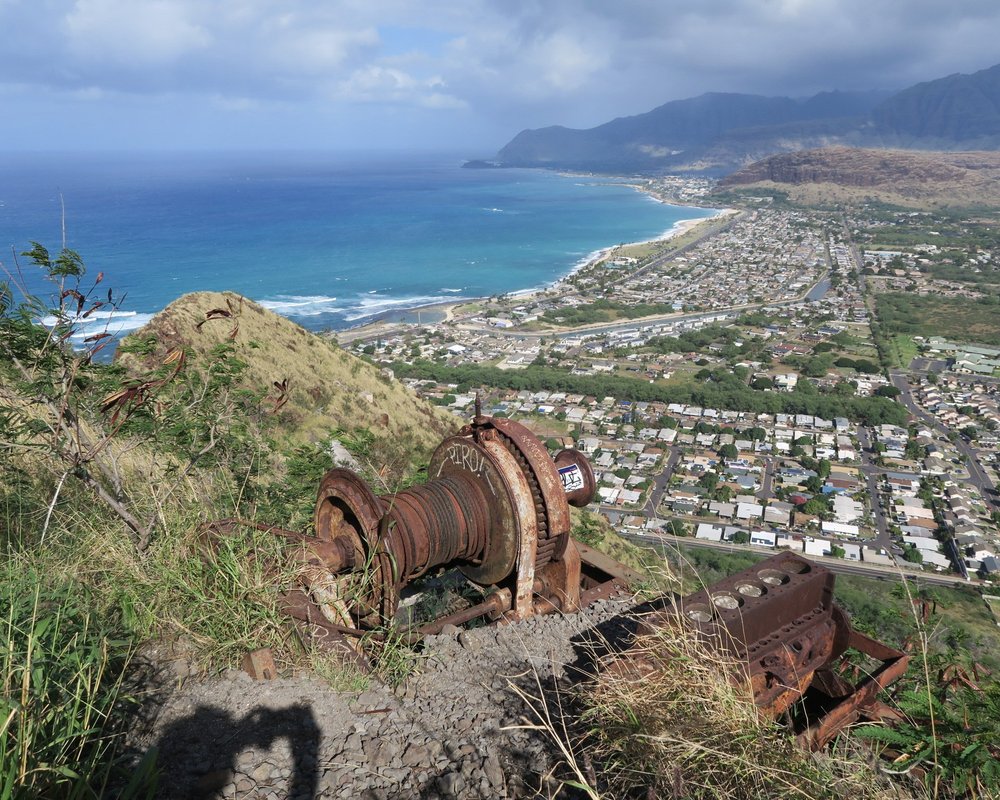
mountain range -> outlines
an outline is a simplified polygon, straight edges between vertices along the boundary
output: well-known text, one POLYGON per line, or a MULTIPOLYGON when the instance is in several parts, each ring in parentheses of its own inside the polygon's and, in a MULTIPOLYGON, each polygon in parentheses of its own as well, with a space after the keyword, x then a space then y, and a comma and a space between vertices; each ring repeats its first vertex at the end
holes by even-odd
POLYGON ((522 131, 500 150, 494 163, 501 166, 540 167, 589 171, 650 173, 688 171, 722 175, 772 154, 834 145, 925 150, 1000 150, 1000 64, 972 74, 956 74, 912 86, 899 92, 824 92, 805 99, 713 92, 693 98, 669 102, 641 115, 619 118, 585 131, 557 126, 522 131))

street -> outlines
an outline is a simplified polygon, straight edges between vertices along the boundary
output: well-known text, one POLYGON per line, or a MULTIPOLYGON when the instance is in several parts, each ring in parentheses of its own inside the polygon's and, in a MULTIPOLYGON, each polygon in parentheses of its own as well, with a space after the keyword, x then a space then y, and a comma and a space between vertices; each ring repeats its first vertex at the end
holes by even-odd
MULTIPOLYGON (((988 508, 1000 511, 1000 505, 994 495, 994 487, 980 463, 977 453, 960 434, 950 439, 962 455, 969 473, 969 482, 976 486, 988 508)), ((898 399, 913 416, 946 436, 953 433, 930 414, 917 405, 913 397, 910 385, 906 374, 899 370, 891 370, 890 375, 891 382, 901 393, 898 399)))
MULTIPOLYGON (((900 567, 886 567, 836 558, 805 556, 836 573, 854 575, 882 580, 912 580, 919 584, 951 586, 969 586, 969 582, 957 576, 921 572, 917 570, 907 570, 900 567)), ((747 545, 715 542, 687 537, 678 537, 662 533, 651 535, 642 535, 618 533, 624 538, 636 544, 651 548, 662 552, 669 548, 676 551, 683 547, 689 547, 719 550, 732 553, 744 553, 756 556, 762 559, 774 554, 778 551, 747 545)))

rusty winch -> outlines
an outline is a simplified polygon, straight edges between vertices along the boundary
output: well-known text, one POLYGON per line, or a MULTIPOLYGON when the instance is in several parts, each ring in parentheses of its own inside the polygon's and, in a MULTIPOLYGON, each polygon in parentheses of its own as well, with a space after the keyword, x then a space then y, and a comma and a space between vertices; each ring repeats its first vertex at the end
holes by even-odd
MULTIPOLYGON (((260 526, 300 542, 301 586, 284 594, 286 612, 306 625, 315 639, 356 659, 365 632, 392 625, 407 587, 423 574, 452 567, 484 590, 482 601, 424 624, 410 634, 437 633, 447 623, 458 625, 483 616, 493 621, 514 621, 545 613, 573 613, 597 599, 628 593, 642 578, 622 564, 572 539, 569 505, 586 506, 597 490, 592 469, 583 454, 569 448, 552 457, 538 438, 517 421, 483 416, 478 411, 471 423, 439 444, 429 463, 427 482, 393 494, 377 496, 356 472, 340 468, 330 470, 321 481, 314 516, 315 536, 260 526)), ((724 651, 745 668, 734 679, 748 679, 758 707, 774 719, 809 704, 802 738, 809 746, 818 747, 859 716, 879 716, 878 692, 904 673, 908 656, 856 632, 833 599, 834 575, 822 565, 784 552, 683 599, 659 603, 662 610, 641 616, 639 634, 664 626, 686 626, 709 647, 724 651), (868 658, 866 678, 855 685, 838 670, 849 648, 868 658)), ((639 651, 625 651, 612 659, 609 667, 652 679, 655 668, 639 651)))
POLYGON ((592 469, 583 454, 568 448, 552 458, 537 437, 516 421, 477 415, 471 423, 441 443, 430 459, 427 482, 390 495, 376 496, 358 474, 348 469, 330 469, 320 484, 314 519, 316 538, 304 538, 304 580, 313 603, 337 629, 362 630, 390 624, 397 610, 402 590, 415 579, 439 567, 455 567, 472 582, 491 591, 483 603, 423 627, 424 633, 439 628, 447 621, 466 621, 478 616, 519 620, 537 613, 577 611, 581 602, 581 587, 616 583, 621 590, 625 573, 587 577, 600 567, 582 565, 579 547, 571 540, 569 505, 585 506, 592 500, 596 487, 592 469))

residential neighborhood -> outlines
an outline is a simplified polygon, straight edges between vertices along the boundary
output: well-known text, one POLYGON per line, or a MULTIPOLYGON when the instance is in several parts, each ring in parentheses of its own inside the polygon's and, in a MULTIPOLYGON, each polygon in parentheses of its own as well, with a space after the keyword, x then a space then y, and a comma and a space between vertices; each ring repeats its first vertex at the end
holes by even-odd
MULTIPOLYGON (((888 569, 949 574, 963 581, 1000 580, 1000 476, 1000 347, 930 335, 906 337, 906 361, 889 367, 872 296, 895 288, 957 296, 975 287, 925 270, 940 262, 942 249, 923 245, 903 251, 857 246, 849 227, 812 212, 761 206, 701 223, 707 233, 673 250, 615 248, 550 288, 526 297, 496 297, 460 310, 443 321, 355 338, 351 346, 427 398, 467 418, 479 393, 484 412, 517 418, 536 430, 553 449, 575 445, 589 456, 598 481, 598 510, 623 536, 676 539, 768 550, 784 549, 888 569), (515 387, 538 373, 579 385, 581 391, 515 387), (421 377, 431 364, 443 373, 493 369, 491 381, 421 377)), ((693 201, 705 186, 684 186, 685 201, 693 201)), ((663 193, 681 196, 677 178, 663 193)), ((980 253, 972 264, 982 266, 992 255, 980 253)))

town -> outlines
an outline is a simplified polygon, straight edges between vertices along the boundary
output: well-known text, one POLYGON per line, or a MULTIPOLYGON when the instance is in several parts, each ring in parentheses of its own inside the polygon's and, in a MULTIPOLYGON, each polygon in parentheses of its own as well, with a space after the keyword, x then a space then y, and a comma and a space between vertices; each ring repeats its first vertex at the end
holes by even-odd
MULTIPOLYGON (((637 541, 690 542, 702 546, 770 551, 785 547, 809 556, 854 562, 860 570, 934 573, 960 581, 1000 581, 1000 341, 995 323, 985 336, 944 336, 919 326, 922 305, 911 316, 908 304, 988 301, 1000 280, 1000 253, 978 228, 916 212, 891 212, 876 206, 844 214, 790 207, 759 196, 664 241, 614 247, 546 290, 523 296, 501 296, 457 307, 443 321, 417 325, 383 325, 349 332, 341 341, 439 405, 468 418, 478 394, 485 413, 519 418, 539 433, 553 450, 575 445, 590 457, 599 483, 600 512, 619 534, 637 541)), ((662 198, 690 203, 705 199, 709 182, 672 178, 642 187, 662 198)))

